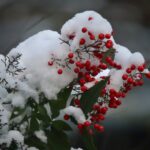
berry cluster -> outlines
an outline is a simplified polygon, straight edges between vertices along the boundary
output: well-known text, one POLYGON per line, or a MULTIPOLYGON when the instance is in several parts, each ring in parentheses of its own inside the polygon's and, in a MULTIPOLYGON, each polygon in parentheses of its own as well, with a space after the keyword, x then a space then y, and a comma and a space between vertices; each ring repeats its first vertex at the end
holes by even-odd
MULTIPOLYGON (((88 90, 87 83, 92 82, 90 83, 96 84, 100 81, 94 78, 101 72, 109 68, 114 68, 118 70, 122 69, 122 66, 114 61, 113 58, 115 51, 113 47, 113 42, 111 39, 112 34, 105 34, 101 33, 97 36, 91 32, 84 26, 81 30, 82 34, 87 34, 88 40, 91 40, 90 44, 83 38, 79 39, 79 48, 74 51, 70 51, 66 57, 65 62, 61 62, 61 60, 52 57, 52 59, 48 63, 49 66, 57 65, 59 68, 57 72, 59 75, 63 74, 63 69, 67 68, 74 72, 77 76, 77 79, 75 85, 78 85, 79 89, 73 89, 77 92, 74 96, 72 104, 76 107, 80 108, 80 96, 88 90)), ((126 72, 122 75, 123 85, 120 89, 120 91, 116 91, 116 90, 112 88, 110 89, 106 87, 112 83, 109 79, 106 85, 101 92, 97 101, 92 107, 92 111, 88 113, 87 121, 78 124, 78 127, 82 133, 82 129, 87 128, 89 132, 89 134, 93 134, 93 129, 100 132, 104 131, 104 127, 102 125, 98 124, 105 119, 105 115, 109 108, 117 108, 121 103, 120 98, 124 98, 126 96, 127 92, 131 90, 135 86, 141 86, 143 83, 142 77, 142 73, 145 68, 145 64, 144 64, 137 67, 133 65, 126 69, 126 72)), ((67 114, 65 114, 64 119, 69 121, 70 116, 67 114)), ((75 37, 75 35, 70 35, 68 40, 73 40, 75 37)), ((70 46, 69 43, 71 41, 62 41, 70 46)), ((102 76, 100 80, 105 80, 106 76, 102 76)), ((147 73, 146 76, 150 79, 150 73, 147 73)))

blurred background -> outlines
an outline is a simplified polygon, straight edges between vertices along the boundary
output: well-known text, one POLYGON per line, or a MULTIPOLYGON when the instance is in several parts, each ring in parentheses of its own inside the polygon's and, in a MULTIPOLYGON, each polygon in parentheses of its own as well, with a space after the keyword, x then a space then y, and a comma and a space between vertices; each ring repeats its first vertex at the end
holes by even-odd
MULTIPOLYGON (((85 10, 95 10, 101 14, 110 21, 112 25, 115 32, 115 38, 116 42, 129 48, 132 52, 136 51, 140 51, 145 57, 147 62, 150 62, 150 0, 81 0, 14 0, 0 0, 0 53, 5 54, 12 48, 18 45, 18 43, 24 40, 30 36, 42 30, 48 29, 60 31, 61 26, 71 17, 77 12, 81 12, 85 10)), ((98 150, 150 150, 150 80, 145 80, 145 85, 130 92, 126 99, 123 100, 123 105, 117 109, 112 111, 106 116, 106 120, 104 121, 105 131, 103 134, 97 135, 97 144, 98 150)), ((72 139, 74 146, 78 144, 82 145, 81 139, 76 140, 72 139)))

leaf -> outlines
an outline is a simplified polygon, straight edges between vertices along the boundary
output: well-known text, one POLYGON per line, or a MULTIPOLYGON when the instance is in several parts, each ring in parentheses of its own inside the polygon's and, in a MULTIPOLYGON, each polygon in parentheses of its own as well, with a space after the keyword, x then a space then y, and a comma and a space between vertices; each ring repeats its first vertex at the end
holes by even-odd
POLYGON ((53 127, 57 130, 60 131, 64 130, 67 131, 69 131, 73 129, 65 122, 61 120, 55 120, 57 121, 53 121, 52 126, 53 127))
POLYGON ((105 78, 107 79, 101 81, 91 88, 86 92, 82 94, 82 96, 80 100, 81 107, 84 113, 86 114, 92 110, 92 107, 93 105, 97 100, 100 94, 100 92, 105 86, 109 78, 105 78))
POLYGON ((25 112, 26 108, 15 107, 13 110, 12 114, 11 115, 10 119, 12 119, 18 116, 23 114, 25 112))
POLYGON ((46 148, 46 144, 44 143, 39 139, 35 136, 34 135, 32 136, 28 137, 30 138, 25 139, 25 143, 29 146, 32 147, 32 146, 37 148, 41 150, 48 150, 46 148))
POLYGON ((64 132, 58 131, 53 128, 52 129, 51 131, 47 131, 46 133, 48 138, 48 142, 49 150, 70 150, 70 146, 69 141, 67 136, 64 132))
POLYGON ((39 125, 38 120, 34 117, 36 116, 32 116, 30 122, 30 126, 29 131, 32 133, 35 131, 39 130, 39 125))
POLYGON ((114 59, 115 53, 116 50, 114 49, 109 49, 108 51, 104 53, 102 60, 102 62, 106 63, 107 65, 106 59, 105 61, 106 57, 110 56, 108 57, 111 57, 113 59, 114 59))
POLYGON ((89 134, 86 128, 84 130, 83 128, 82 137, 82 138, 85 144, 86 150, 97 150, 96 145, 95 147, 93 136, 89 134))
POLYGON ((59 111, 64 108, 65 108, 66 104, 67 101, 69 97, 72 90, 72 88, 66 88, 62 90, 58 95, 58 99, 56 100, 50 100, 49 104, 50 104, 52 114, 52 118, 56 118, 59 114, 59 111))
POLYGON ((50 123, 51 121, 51 119, 47 112, 46 108, 44 106, 40 105, 38 107, 39 113, 37 115, 38 119, 45 121, 50 123))

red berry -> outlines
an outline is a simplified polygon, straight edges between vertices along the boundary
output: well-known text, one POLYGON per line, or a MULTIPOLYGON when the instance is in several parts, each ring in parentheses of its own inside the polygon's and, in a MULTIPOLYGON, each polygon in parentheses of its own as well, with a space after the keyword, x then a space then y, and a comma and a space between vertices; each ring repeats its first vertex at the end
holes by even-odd
POLYGON ((101 114, 98 115, 99 120, 105 120, 105 117, 101 114))
POLYGON ((99 35, 99 39, 102 40, 104 39, 104 34, 102 33, 100 34, 99 35))
POLYGON ((81 91, 84 92, 85 92, 89 89, 87 87, 83 85, 82 87, 81 85, 81 91))
POLYGON ((104 127, 100 125, 99 124, 98 131, 100 132, 104 132, 104 127))
POLYGON ((121 105, 123 103, 119 100, 117 100, 116 103, 117 105, 121 105))
POLYGON ((79 81, 81 85, 83 85, 87 82, 83 79, 80 79, 79 81))
POLYGON ((69 120, 70 118, 71 117, 67 114, 64 115, 64 120, 69 120))
POLYGON ((80 106, 80 100, 78 99, 74 99, 74 104, 78 106, 80 106))
POLYGON ((133 79, 131 77, 127 79, 127 81, 130 85, 131 84, 133 83, 133 79))
POLYGON ((83 129, 84 126, 82 125, 84 124, 78 124, 77 128, 78 126, 78 129, 82 130, 80 129, 83 129))
POLYGON ((100 111, 102 114, 106 114, 106 113, 108 110, 108 108, 106 107, 104 107, 100 109, 100 111))
POLYGON ((57 73, 60 74, 64 73, 63 72, 63 70, 62 69, 58 69, 57 73))
POLYGON ((104 70, 107 69, 107 64, 103 63, 102 62, 99 66, 100 68, 104 70))
POLYGON ((107 63, 108 63, 112 62, 112 58, 108 56, 109 57, 105 57, 107 58, 105 59, 107 63))
POLYGON ((48 65, 51 66, 53 65, 53 62, 52 61, 48 61, 48 65))
POLYGON ((75 68, 74 71, 75 73, 79 73, 80 69, 79 71, 79 68, 75 68))
POLYGON ((69 58, 69 63, 72 64, 74 64, 74 60, 70 59, 69 58))
POLYGON ((127 68, 126 71, 129 75, 132 71, 130 68, 127 68))
POLYGON ((87 28, 85 27, 83 27, 82 30, 83 33, 87 32, 87 28))
POLYGON ((93 107, 94 110, 99 110, 100 108, 101 107, 97 104, 94 104, 93 107))
POLYGON ((138 71, 140 72, 144 71, 144 67, 142 66, 138 66, 138 71))
POLYGON ((86 39, 82 38, 80 40, 80 45, 84 45, 85 44, 85 40, 86 39))
POLYGON ((91 125, 92 124, 88 121, 85 121, 84 124, 85 127, 87 127, 91 125))
POLYGON ((144 75, 148 78, 150 78, 150 72, 148 73, 147 73, 144 75))
POLYGON ((111 35, 112 34, 107 34, 106 33, 105 38, 110 39, 111 35))
POLYGON ((93 17, 89 17, 88 19, 89 21, 93 20, 93 17))
POLYGON ((122 78, 123 80, 127 80, 128 79, 128 75, 127 74, 123 74, 122 78))
POLYGON ((93 40, 95 40, 95 36, 94 35, 90 35, 90 39, 93 40))
POLYGON ((68 58, 73 58, 74 54, 73 53, 69 53, 68 56, 68 58))
POLYGON ((113 47, 113 43, 109 41, 108 40, 105 44, 106 48, 110 48, 109 49, 113 47))
POLYGON ((133 63, 131 66, 131 70, 135 70, 136 67, 133 63))

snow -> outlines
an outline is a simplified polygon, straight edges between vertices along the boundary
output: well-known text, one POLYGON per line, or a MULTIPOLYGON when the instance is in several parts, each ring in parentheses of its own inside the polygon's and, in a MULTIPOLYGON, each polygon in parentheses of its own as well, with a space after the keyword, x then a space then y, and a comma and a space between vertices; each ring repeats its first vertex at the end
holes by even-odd
POLYGON ((64 113, 74 117, 78 123, 84 123, 86 121, 85 116, 83 112, 80 108, 78 108, 71 106, 69 106, 63 110, 64 113))
POLYGON ((42 142, 47 143, 47 137, 45 135, 44 131, 40 130, 35 132, 36 137, 40 139, 42 142))
POLYGON ((82 150, 84 149, 78 148, 72 148, 69 150, 82 150))
MULTIPOLYGON (((111 34, 113 30, 109 22, 105 19, 99 14, 93 11, 85 11, 85 12, 77 14, 63 25, 61 31, 61 35, 57 32, 49 30, 45 30, 38 33, 20 43, 17 47, 12 49, 7 56, 0 55, 0 125, 2 125, 0 132, 0 143, 4 143, 6 142, 9 146, 13 139, 17 141, 17 143, 24 144, 24 138, 22 133, 25 133, 25 129, 28 123, 24 122, 20 127, 21 132, 13 130, 9 130, 9 121, 11 113, 14 107, 24 108, 29 97, 31 97, 37 102, 39 102, 39 94, 43 92, 49 100, 53 99, 57 99, 57 94, 65 87, 77 77, 77 75, 67 67, 63 68, 62 65, 65 65, 65 60, 68 55, 70 51, 74 52, 82 46, 78 43, 82 37, 86 40, 85 45, 93 44, 88 35, 88 32, 94 34, 97 40, 99 33, 107 34, 111 34), (60 66, 56 62, 51 66, 48 65, 48 62, 55 58, 60 62, 60 66), (17 57, 19 54, 23 55, 16 61, 10 65, 10 61, 17 57), (63 74, 60 75, 57 73, 58 69, 63 69, 63 74), (88 31, 85 33, 81 32, 83 27, 86 27, 88 31), (61 41, 63 40, 69 42, 69 45, 61 41), (20 68, 14 68, 15 65, 20 68), (21 69, 20 73, 17 69, 21 69), (75 37, 70 39, 70 36, 75 37), (6 68, 9 66, 9 70, 6 68), (9 104, 3 104, 5 103, 11 103, 9 104), (11 92, 8 90, 9 88, 11 92)), ((122 77, 128 67, 129 67, 133 64, 137 67, 146 63, 142 54, 138 52, 133 53, 127 48, 121 45, 115 43, 113 36, 109 39, 113 41, 116 52, 114 60, 118 64, 122 66, 122 70, 112 69, 107 69, 101 72, 95 77, 97 81, 100 81, 102 76, 106 76, 110 75, 110 84, 106 86, 107 90, 112 88, 119 91, 123 84, 122 77)), ((80 108, 69 106, 70 103, 68 99, 67 107, 63 111, 62 109, 60 115, 67 114, 74 117, 78 123, 83 123, 87 120, 83 112, 80 108)), ((35 134, 42 142, 47 143, 47 138, 42 130, 34 132, 35 134)), ((26 112, 13 120, 16 124, 23 118, 25 114, 30 115, 32 110, 27 108, 26 112)), ((92 65, 99 63, 98 57, 97 59, 91 58, 92 65)), ((49 115, 51 115, 51 111, 48 105, 45 104, 45 107, 49 115)), ((85 85, 89 88, 95 85, 95 81, 85 85)), ((35 147, 31 147, 27 150, 39 150, 35 147)), ((146 68, 143 72, 147 73, 149 72, 146 68)), ((86 53, 83 57, 86 59, 87 55, 86 53)), ((73 148, 71 148, 71 150, 76 150, 73 148)), ((93 51, 93 48, 89 49, 93 51)), ((81 150, 79 147, 77 150, 81 150)), ((105 51, 106 49, 102 50, 105 51)))
POLYGON ((107 33, 111 34, 112 32, 112 28, 109 22, 101 16, 101 15, 94 11, 86 11, 84 12, 76 14, 73 18, 72 18, 66 22, 63 26, 61 30, 61 38, 67 41, 69 40, 71 46, 70 46, 72 51, 74 51, 80 47, 79 42, 80 39, 83 38, 86 40, 86 45, 92 44, 90 43, 92 42, 89 38, 88 33, 82 33, 82 28, 85 27, 93 34, 94 34, 96 38, 97 38, 100 33, 102 33, 107 34, 107 33), (73 40, 70 40, 69 37, 71 35, 75 36, 73 40), (89 18, 90 17, 93 19, 89 20, 89 18))

